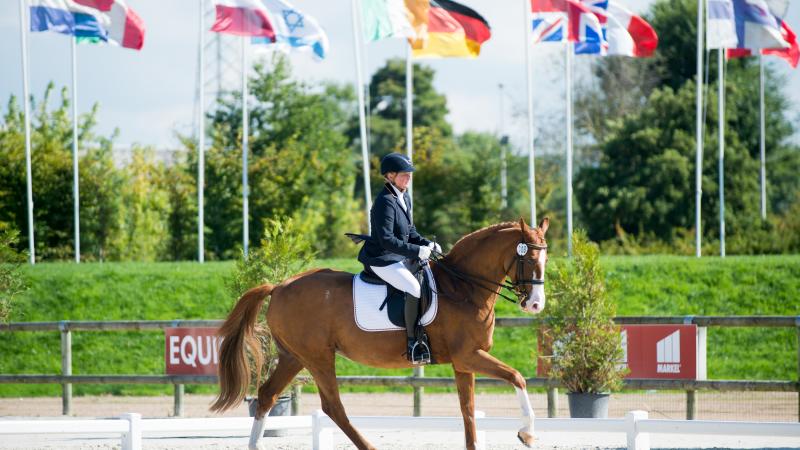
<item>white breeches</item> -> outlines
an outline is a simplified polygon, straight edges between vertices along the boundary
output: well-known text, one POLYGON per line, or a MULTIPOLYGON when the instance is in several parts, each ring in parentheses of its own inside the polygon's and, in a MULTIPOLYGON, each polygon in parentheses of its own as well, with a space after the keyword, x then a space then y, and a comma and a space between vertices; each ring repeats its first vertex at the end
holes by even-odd
POLYGON ((421 289, 418 281, 406 267, 402 262, 398 262, 384 267, 370 266, 373 272, 383 280, 397 289, 410 294, 415 297, 419 298, 421 293, 421 289))

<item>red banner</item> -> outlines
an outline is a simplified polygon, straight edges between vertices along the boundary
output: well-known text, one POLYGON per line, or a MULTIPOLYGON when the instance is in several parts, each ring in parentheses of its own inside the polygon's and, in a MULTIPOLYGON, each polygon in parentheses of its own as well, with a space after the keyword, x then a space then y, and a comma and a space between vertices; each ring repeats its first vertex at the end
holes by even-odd
MULTIPOLYGON (((698 379, 697 338, 697 325, 621 325, 621 336, 624 355, 622 363, 627 365, 629 372, 626 378, 694 379, 698 379)), ((537 367, 537 376, 548 377, 549 359, 539 357, 537 367)), ((551 346, 544 342, 540 332, 539 337, 539 355, 548 355, 552 353, 551 346)))
POLYGON ((165 329, 165 362, 167 375, 216 375, 219 361, 219 346, 222 339, 216 334, 219 329, 211 327, 177 327, 165 329))

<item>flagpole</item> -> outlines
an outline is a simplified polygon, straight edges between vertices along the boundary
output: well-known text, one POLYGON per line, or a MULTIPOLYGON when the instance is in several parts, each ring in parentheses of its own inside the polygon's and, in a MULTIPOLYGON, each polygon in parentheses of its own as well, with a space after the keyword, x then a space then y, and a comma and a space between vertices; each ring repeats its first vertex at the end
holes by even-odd
POLYGON ((198 37, 199 41, 198 54, 199 76, 199 88, 198 143, 198 180, 197 184, 198 204, 198 262, 204 263, 204 187, 205 157, 204 153, 205 139, 204 85, 204 0, 199 0, 199 28, 198 37))
POLYGON ((507 140, 504 136, 504 85, 500 83, 498 84, 500 105, 499 123, 498 130, 499 128, 501 167, 500 173, 501 195, 501 209, 505 209, 507 206, 507 175, 506 152, 506 148, 507 140))
POLYGON ((566 58, 565 71, 566 97, 566 188, 567 226, 567 234, 568 256, 572 256, 573 245, 572 236, 573 232, 572 211, 572 159, 573 155, 572 128, 572 72, 573 44, 568 41, 565 47, 566 58))
POLYGON ((248 104, 247 71, 248 67, 247 58, 247 36, 242 36, 242 122, 242 184, 243 206, 243 247, 244 257, 247 258, 249 251, 249 215, 248 200, 249 196, 248 173, 248 104))
POLYGON ((77 94, 77 54, 76 43, 77 37, 71 35, 71 58, 72 80, 72 110, 73 140, 72 144, 73 162, 73 186, 74 208, 74 236, 75 262, 80 263, 81 256, 80 247, 80 231, 79 208, 79 173, 78 150, 78 131, 77 94))
POLYGON ((703 145, 703 83, 703 55, 704 45, 703 41, 704 33, 703 13, 705 0, 698 0, 697 31, 697 61, 696 90, 696 159, 695 182, 696 186, 695 199, 695 233, 696 257, 701 257, 701 246, 702 226, 701 217, 702 183, 703 145))
POLYGON ((364 86, 361 63, 361 43, 360 22, 358 13, 359 9, 359 0, 351 0, 355 60, 356 66, 356 80, 357 84, 356 89, 358 100, 358 104, 362 161, 362 173, 364 185, 367 228, 368 233, 371 233, 370 213, 371 207, 370 169, 366 126, 365 109, 364 86))
POLYGON ((34 236, 32 184, 31 165, 31 141, 30 118, 30 100, 28 80, 27 37, 27 30, 25 0, 19 0, 20 9, 21 55, 22 62, 23 94, 24 121, 25 143, 26 179, 27 205, 29 249, 29 264, 35 264, 35 253, 34 236))
POLYGON ((528 168, 531 216, 531 226, 536 226, 537 222, 536 207, 535 174, 534 125, 532 73, 532 57, 531 53, 532 37, 532 22, 530 0, 523 0, 525 27, 526 88, 528 114, 527 121, 527 144, 529 160, 528 168))
MULTIPOLYGON (((409 159, 413 159, 413 72, 412 49, 410 44, 406 46, 406 148, 409 159)), ((413 206, 413 180, 408 183, 408 192, 413 206)), ((409 215, 411 218, 411 210, 409 210, 409 215)))
POLYGON ((761 216, 762 220, 766 220, 767 213, 766 194, 766 182, 765 159, 765 81, 763 55, 759 53, 759 66, 760 72, 759 74, 760 88, 760 171, 761 205, 761 216))
POLYGON ((725 212, 724 189, 724 125, 725 127, 724 118, 724 56, 725 48, 718 48, 718 103, 719 139, 719 158, 718 162, 719 192, 720 236, 720 257, 726 257, 725 244, 725 212))

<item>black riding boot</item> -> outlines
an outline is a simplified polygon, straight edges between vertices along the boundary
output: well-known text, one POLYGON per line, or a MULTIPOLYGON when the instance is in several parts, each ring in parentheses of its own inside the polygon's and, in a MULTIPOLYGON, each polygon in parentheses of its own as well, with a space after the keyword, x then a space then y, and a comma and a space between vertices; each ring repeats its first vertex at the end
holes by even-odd
POLYGON ((424 339, 418 339, 416 335, 416 330, 418 325, 419 313, 419 307, 420 299, 406 292, 405 299, 404 317, 407 333, 407 358, 414 364, 425 364, 430 363, 431 359, 430 351, 428 346, 424 339))

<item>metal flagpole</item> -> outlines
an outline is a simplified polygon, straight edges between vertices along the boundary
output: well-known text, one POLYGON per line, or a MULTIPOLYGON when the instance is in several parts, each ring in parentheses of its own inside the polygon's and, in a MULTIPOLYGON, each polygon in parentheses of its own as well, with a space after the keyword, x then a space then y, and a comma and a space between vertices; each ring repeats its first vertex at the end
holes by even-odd
POLYGON ((362 168, 364 184, 367 231, 371 232, 370 214, 371 206, 370 169, 368 148, 365 112, 364 84, 363 79, 361 63, 361 39, 359 13, 359 0, 351 0, 352 16, 357 85, 356 88, 358 100, 361 148, 362 154, 362 168))
POLYGON ((760 84, 760 168, 761 207, 761 216, 762 220, 765 220, 767 215, 766 192, 765 148, 765 87, 764 68, 763 55, 759 54, 760 84))
POLYGON ((697 64, 696 87, 696 162, 695 181, 696 185, 695 202, 695 211, 696 215, 695 232, 696 257, 701 257, 701 244, 702 228, 701 217, 702 183, 703 145, 703 79, 702 75, 703 71, 704 30, 703 13, 705 0, 698 0, 697 33, 697 64))
MULTIPOLYGON (((406 146, 407 154, 410 159, 413 158, 413 72, 412 49, 410 44, 406 46, 406 146)), ((413 205, 413 179, 408 186, 408 192, 413 205)), ((409 211, 409 216, 411 216, 411 211, 409 211)))
POLYGON ((725 212, 724 189, 724 128, 725 124, 724 119, 724 61, 725 48, 718 48, 718 101, 719 105, 718 110, 719 132, 719 158, 718 162, 719 192, 720 236, 720 257, 726 257, 725 246, 725 212))
POLYGON ((204 153, 205 139, 205 122, 204 99, 204 59, 204 0, 199 0, 199 30, 198 37, 199 41, 198 52, 199 78, 199 88, 198 143, 198 180, 197 184, 198 204, 198 262, 204 263, 204 187, 205 157, 204 153))
POLYGON ((567 41, 565 48, 566 56, 565 80, 566 88, 566 170, 567 224, 567 232, 568 256, 572 256, 573 245, 572 236, 573 232, 572 213, 572 153, 573 149, 572 134, 572 72, 573 44, 567 41))
POLYGON ((525 37, 526 41, 525 46, 526 68, 526 90, 528 114, 527 121, 527 142, 529 161, 528 166, 531 219, 531 226, 536 226, 537 222, 536 210, 535 179, 535 162, 534 139, 534 131, 532 73, 532 58, 531 54, 532 36, 532 22, 530 0, 523 0, 525 27, 526 32, 525 37))
POLYGON ((507 175, 506 152, 507 138, 503 136, 504 130, 504 84, 498 84, 500 105, 499 124, 500 146, 501 168, 500 173, 501 195, 501 208, 504 209, 507 207, 507 175))
POLYGON ((248 174, 248 101, 247 74, 248 70, 247 55, 247 36, 242 36, 242 118, 243 122, 242 135, 242 173, 243 217, 243 249, 245 258, 247 258, 249 250, 249 216, 248 199, 249 195, 248 174))
POLYGON ((28 222, 29 254, 29 264, 35 264, 35 255, 33 213, 32 180, 31 171, 31 142, 30 119, 30 100, 28 80, 27 39, 27 26, 25 0, 19 0, 20 10, 21 53, 23 78, 23 96, 25 143, 26 181, 28 222))
POLYGON ((74 234, 75 262, 79 263, 81 258, 80 245, 79 195, 79 173, 78 150, 78 124, 77 101, 77 71, 76 67, 77 63, 76 44, 77 37, 71 36, 72 91, 72 104, 73 138, 72 148, 73 158, 73 185, 74 207, 74 234))

